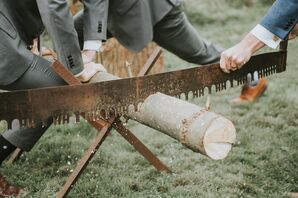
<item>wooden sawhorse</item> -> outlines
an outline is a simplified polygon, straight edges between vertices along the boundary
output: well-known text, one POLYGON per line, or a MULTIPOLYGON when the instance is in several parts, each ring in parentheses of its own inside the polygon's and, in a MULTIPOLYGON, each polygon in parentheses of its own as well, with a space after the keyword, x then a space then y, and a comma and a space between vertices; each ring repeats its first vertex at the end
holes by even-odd
MULTIPOLYGON (((95 121, 88 121, 94 128, 98 130, 98 134, 88 149, 78 163, 74 170, 68 178, 65 183, 56 196, 58 198, 66 197, 69 192, 87 166, 90 161, 93 157, 110 132, 113 127, 125 140, 126 140, 142 155, 159 171, 165 171, 170 173, 172 171, 164 164, 143 144, 131 131, 124 126, 120 120, 120 117, 112 117, 107 120, 100 119, 95 121)), ((60 75, 69 85, 75 85, 80 83, 67 69, 57 61, 52 64, 52 66, 56 73, 60 75)), ((146 63, 141 70, 137 76, 143 76, 148 74, 158 59, 162 52, 160 47, 157 47, 153 52, 146 63)), ((12 155, 8 162, 9 163, 13 163, 21 154, 23 150, 17 149, 12 155)))

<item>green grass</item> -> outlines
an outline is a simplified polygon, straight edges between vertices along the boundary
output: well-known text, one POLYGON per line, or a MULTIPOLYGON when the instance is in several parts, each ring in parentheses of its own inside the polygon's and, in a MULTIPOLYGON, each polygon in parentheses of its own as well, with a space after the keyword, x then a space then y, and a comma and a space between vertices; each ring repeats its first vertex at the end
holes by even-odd
MULTIPOLYGON (((128 126, 159 158, 173 170, 174 174, 159 173, 118 134, 114 130, 104 143, 69 195, 73 197, 214 197, 286 197, 289 192, 298 191, 298 84, 297 76, 298 72, 298 41, 292 41, 289 46, 288 71, 268 78, 269 87, 265 94, 256 102, 251 104, 233 105, 229 103, 230 99, 239 95, 240 87, 224 91, 211 97, 212 110, 223 115, 233 121, 237 130, 237 140, 233 149, 225 160, 219 161, 213 161, 184 147, 178 142, 156 131, 130 120, 128 126)), ((13 183, 24 187, 27 192, 26 197, 54 197, 95 135, 96 131, 85 122, 77 124, 70 124, 65 126, 53 127, 45 134, 31 152, 23 155, 18 162, 12 165, 2 165, 1 172, 13 183)), ((237 1, 223 1, 187 0, 187 10, 200 33, 209 39, 218 42, 224 47, 228 47, 240 40, 244 34, 252 28, 266 11, 267 6, 253 1, 247 6, 241 6, 234 4, 229 4, 237 1), (190 10, 195 4, 195 9, 190 10)), ((166 63, 169 69, 174 69, 191 66, 169 53, 165 53, 166 63)), ((206 97, 190 101, 204 107, 206 97)))

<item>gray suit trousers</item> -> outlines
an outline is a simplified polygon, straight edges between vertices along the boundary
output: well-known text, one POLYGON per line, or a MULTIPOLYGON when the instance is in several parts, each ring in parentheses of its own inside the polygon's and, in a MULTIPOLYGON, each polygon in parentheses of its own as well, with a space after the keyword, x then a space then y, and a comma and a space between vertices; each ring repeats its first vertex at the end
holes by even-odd
POLYGON ((193 63, 201 65, 206 64, 217 62, 219 61, 221 52, 223 51, 223 48, 215 45, 203 39, 196 30, 190 23, 187 18, 185 14, 181 9, 181 6, 175 7, 160 21, 155 25, 153 30, 154 34, 153 39, 157 44, 171 52, 187 62, 193 63))

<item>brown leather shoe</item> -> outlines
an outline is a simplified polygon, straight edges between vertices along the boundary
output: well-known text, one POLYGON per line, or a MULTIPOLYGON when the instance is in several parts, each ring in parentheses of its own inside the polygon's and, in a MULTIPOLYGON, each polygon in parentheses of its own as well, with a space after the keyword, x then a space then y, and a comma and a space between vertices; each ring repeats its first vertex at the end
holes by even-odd
POLYGON ((264 93, 267 88, 267 84, 265 79, 264 78, 260 78, 262 79, 259 79, 256 86, 252 86, 248 84, 244 85, 242 89, 240 97, 232 100, 233 103, 250 102, 254 102, 258 97, 264 93))
POLYGON ((22 188, 15 186, 10 185, 2 175, 0 175, 0 197, 14 196, 16 197, 21 194, 21 193, 25 191, 22 188))

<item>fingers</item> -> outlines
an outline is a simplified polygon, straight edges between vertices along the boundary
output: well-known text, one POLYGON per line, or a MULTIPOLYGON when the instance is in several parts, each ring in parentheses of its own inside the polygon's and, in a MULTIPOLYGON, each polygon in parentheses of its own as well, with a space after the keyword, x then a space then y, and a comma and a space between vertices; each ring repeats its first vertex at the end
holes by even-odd
POLYGON ((220 67, 222 71, 226 73, 230 73, 229 68, 228 70, 229 61, 224 53, 222 53, 220 61, 220 67))
POLYGON ((40 55, 40 53, 38 49, 38 40, 36 37, 34 40, 33 38, 33 43, 31 51, 36 55, 40 55))
POLYGON ((229 52, 229 50, 225 51, 221 54, 220 64, 220 67, 224 73, 229 73, 238 69, 242 68, 243 65, 247 62, 245 58, 241 57, 242 54, 233 54, 229 52))
POLYGON ((288 37, 289 40, 295 39, 298 35, 298 24, 296 24, 292 31, 290 33, 288 37))
POLYGON ((95 64, 94 62, 90 62, 92 63, 89 63, 84 66, 84 70, 77 76, 76 77, 82 82, 88 82, 96 73, 101 72, 106 72, 106 69, 100 64, 95 64))
POLYGON ((107 72, 106 68, 102 65, 100 64, 95 64, 95 69, 99 72, 107 72))
POLYGON ((229 70, 234 71, 238 69, 237 65, 236 67, 233 67, 229 70))

